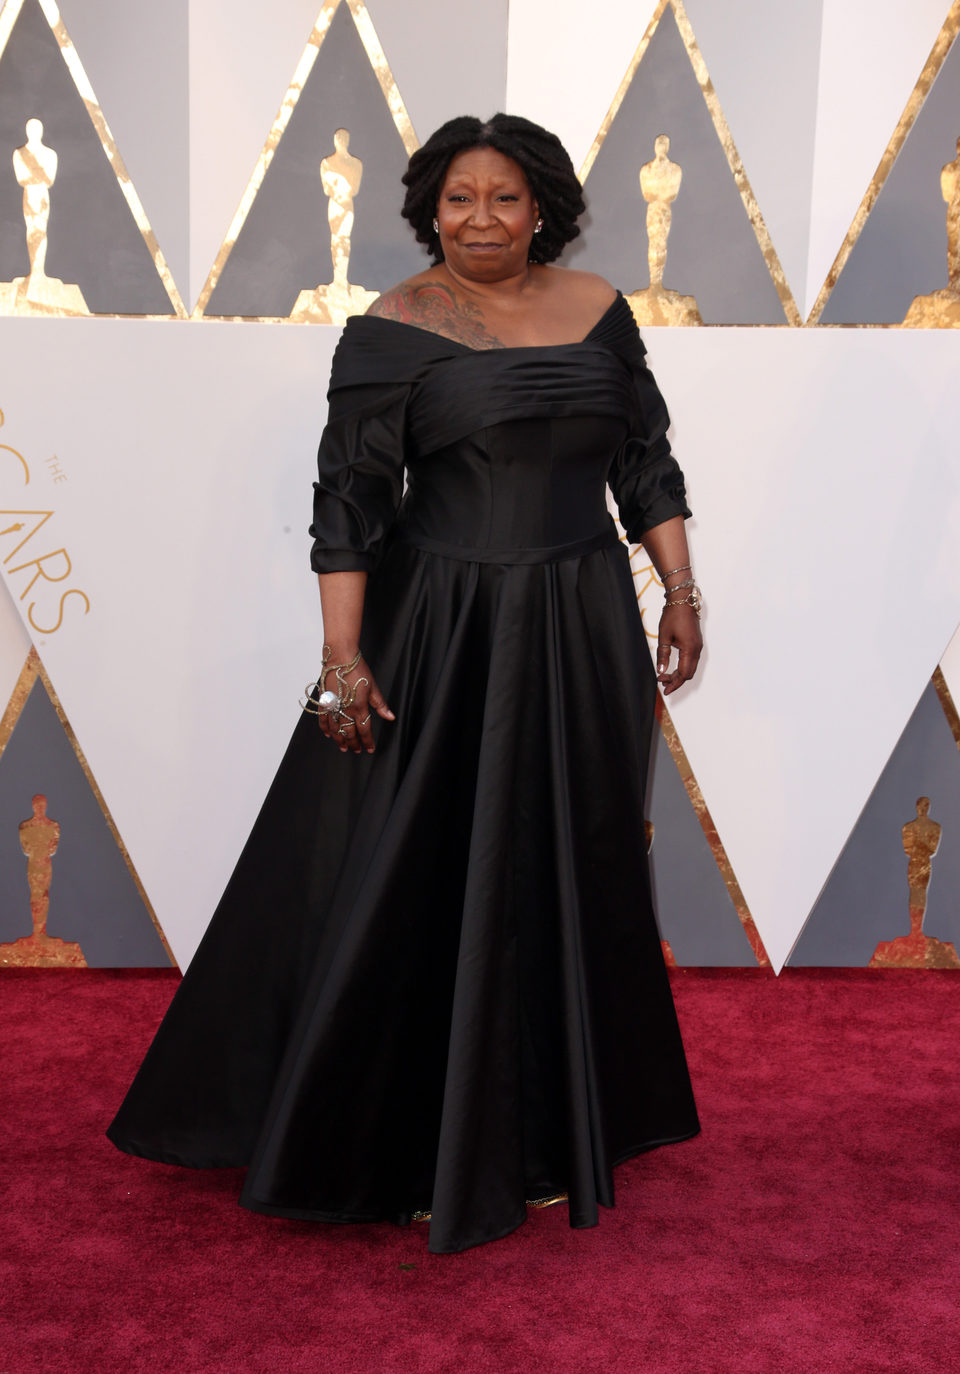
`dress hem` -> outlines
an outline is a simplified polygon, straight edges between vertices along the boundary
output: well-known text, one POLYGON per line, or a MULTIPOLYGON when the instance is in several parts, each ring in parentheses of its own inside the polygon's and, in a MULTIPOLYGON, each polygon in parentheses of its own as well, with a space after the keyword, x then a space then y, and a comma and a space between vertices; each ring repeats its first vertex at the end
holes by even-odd
MULTIPOLYGON (((186 1158, 172 1151, 155 1150, 128 1140, 117 1138, 109 1130, 104 1134, 118 1150, 129 1155, 176 1167, 196 1169, 233 1168, 248 1168, 249 1158, 215 1158, 202 1161, 186 1158)), ((701 1131, 699 1123, 694 1129, 683 1134, 659 1137, 644 1144, 632 1147, 615 1158, 610 1168, 616 1168, 631 1158, 654 1149, 695 1138, 701 1131)), ((280 1216, 296 1217, 306 1220, 351 1221, 355 1218, 307 1209, 294 1209, 274 1208, 273 1204, 259 1203, 252 1205, 244 1202, 250 1209, 280 1216)), ((361 1217, 362 1222, 388 1220, 384 1215, 361 1217)), ((566 1189, 559 1188, 553 1191, 562 1192, 566 1189)))
MULTIPOLYGON (((403 1226, 413 1224, 415 1211, 430 1209, 415 1207, 390 1215, 383 1212, 349 1213, 274 1205, 245 1195, 242 1191, 237 1201, 246 1211, 287 1220, 333 1224, 389 1224, 403 1226)), ((153 1150, 130 1141, 116 1139, 109 1131, 105 1134, 116 1147, 125 1153, 169 1166, 200 1169, 211 1168, 247 1168, 250 1161, 233 1159, 214 1159, 203 1162, 189 1161, 171 1151, 153 1150)), ((630 1159, 666 1145, 677 1144, 696 1137, 702 1131, 699 1122, 694 1129, 679 1135, 662 1136, 631 1148, 619 1154, 610 1166, 612 1171, 630 1159)), ((427 1244, 431 1253, 459 1253, 474 1246, 504 1238, 525 1223, 529 1217, 530 1203, 525 1199, 522 1216, 494 1234, 470 1240, 455 1247, 435 1248, 427 1244)), ((588 1219, 570 1219, 570 1229, 589 1229, 600 1223, 595 1209, 588 1219)), ((598 1200, 598 1206, 614 1206, 598 1200)), ((567 1191, 557 1188, 556 1193, 567 1191)))

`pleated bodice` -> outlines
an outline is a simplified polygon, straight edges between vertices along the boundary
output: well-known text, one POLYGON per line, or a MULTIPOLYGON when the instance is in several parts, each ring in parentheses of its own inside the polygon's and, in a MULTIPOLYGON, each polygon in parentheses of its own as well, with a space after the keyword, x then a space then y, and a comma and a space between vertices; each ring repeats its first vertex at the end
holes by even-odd
POLYGON ((580 555, 617 540, 605 499, 609 481, 629 538, 636 542, 650 526, 679 513, 687 515, 682 477, 666 436, 670 416, 644 360, 645 352, 627 303, 620 295, 583 340, 575 343, 478 351, 417 326, 373 316, 351 318, 335 356, 330 393, 330 416, 321 446, 315 505, 313 567, 320 572, 373 567, 389 535, 428 551, 483 562, 546 562, 580 555))

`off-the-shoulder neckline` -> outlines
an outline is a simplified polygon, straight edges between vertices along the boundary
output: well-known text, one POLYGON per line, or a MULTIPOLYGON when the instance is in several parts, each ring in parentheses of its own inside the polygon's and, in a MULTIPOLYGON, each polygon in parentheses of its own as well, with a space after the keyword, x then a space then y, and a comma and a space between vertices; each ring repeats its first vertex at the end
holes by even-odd
POLYGON ((491 349, 475 349, 436 331, 417 325, 383 316, 370 315, 352 316, 347 319, 347 326, 355 325, 361 321, 396 326, 428 336, 467 353, 484 355, 494 353, 519 351, 527 352, 576 347, 581 347, 589 343, 614 310, 626 299, 618 289, 615 298, 593 325, 583 339, 553 344, 545 344, 505 346, 491 349))

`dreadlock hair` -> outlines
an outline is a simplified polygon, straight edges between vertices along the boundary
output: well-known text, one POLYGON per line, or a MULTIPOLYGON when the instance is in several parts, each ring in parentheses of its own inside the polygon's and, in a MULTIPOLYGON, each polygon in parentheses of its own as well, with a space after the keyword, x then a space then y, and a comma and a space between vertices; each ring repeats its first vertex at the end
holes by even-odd
POLYGON ((435 262, 443 261, 439 238, 432 228, 439 195, 450 162, 460 153, 474 148, 491 147, 514 161, 523 172, 543 219, 543 229, 530 242, 529 261, 544 264, 557 259, 566 245, 581 233, 576 221, 585 208, 580 185, 567 152, 556 135, 522 117, 497 113, 484 123, 474 116, 459 116, 445 123, 412 155, 402 180, 407 189, 401 213, 414 228, 417 241, 426 245, 435 262))

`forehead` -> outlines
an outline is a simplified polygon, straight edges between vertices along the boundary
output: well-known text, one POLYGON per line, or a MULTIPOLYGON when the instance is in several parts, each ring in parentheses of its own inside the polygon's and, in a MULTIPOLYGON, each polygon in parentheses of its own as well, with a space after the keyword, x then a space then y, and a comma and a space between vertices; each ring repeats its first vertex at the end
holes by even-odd
POLYGON ((456 155, 449 164, 444 179, 444 187, 456 181, 489 181, 517 183, 526 187, 526 178, 520 166, 512 159, 490 147, 481 147, 466 150, 456 155))

